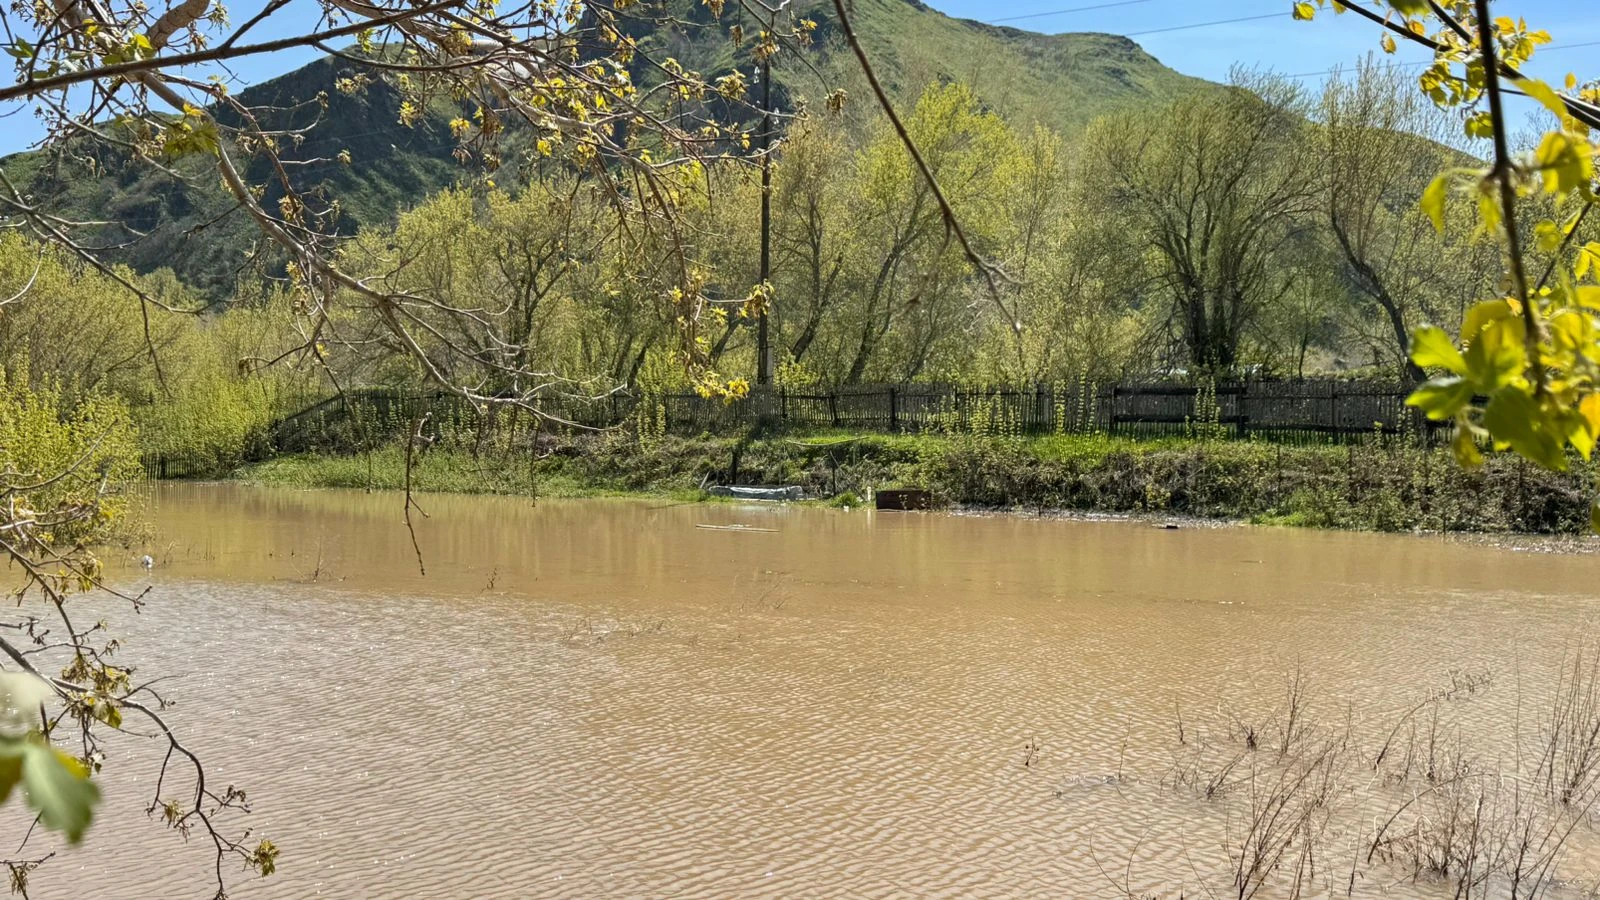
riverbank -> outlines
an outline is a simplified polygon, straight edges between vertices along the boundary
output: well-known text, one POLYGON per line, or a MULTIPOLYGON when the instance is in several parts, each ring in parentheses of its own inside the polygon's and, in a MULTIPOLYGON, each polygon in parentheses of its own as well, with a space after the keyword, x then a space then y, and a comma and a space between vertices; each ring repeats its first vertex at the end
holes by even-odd
MULTIPOLYGON (((696 499, 710 483, 800 484, 814 497, 852 504, 876 489, 914 485, 931 490, 940 505, 953 507, 1190 516, 1309 527, 1386 531, 1584 533, 1588 527, 1593 467, 1564 474, 1546 473, 1510 457, 1492 457, 1481 471, 1463 472, 1443 450, 1427 450, 1397 441, 1340 446, 1290 446, 1261 442, 1182 440, 1140 441, 1095 435, 1008 438, 922 435, 859 435, 827 432, 751 439, 667 436, 644 440, 622 433, 587 434, 544 441, 535 452, 500 453, 435 448, 417 455, 411 476, 416 490, 557 497, 643 495, 696 499)), ((404 453, 398 446, 363 454, 285 456, 244 467, 234 475, 244 481, 304 487, 401 488, 405 481, 404 453)))

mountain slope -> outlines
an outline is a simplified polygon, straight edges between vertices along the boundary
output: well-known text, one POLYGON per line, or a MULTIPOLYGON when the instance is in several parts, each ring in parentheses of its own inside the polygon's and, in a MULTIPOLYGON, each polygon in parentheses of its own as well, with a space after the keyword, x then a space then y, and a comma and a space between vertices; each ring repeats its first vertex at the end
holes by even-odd
MULTIPOLYGON (((911 105, 927 84, 952 80, 967 83, 990 105, 1022 127, 1040 123, 1070 135, 1098 115, 1136 105, 1161 104, 1179 93, 1216 86, 1167 68, 1128 38, 1105 34, 1044 34, 950 17, 915 0, 853 0, 851 19, 870 59, 897 106, 911 105)), ((652 51, 673 57, 707 75, 717 76, 736 68, 750 74, 755 68, 751 40, 738 47, 726 38, 727 26, 740 25, 748 36, 766 26, 730 3, 717 29, 702 0, 668 0, 679 26, 635 31, 634 36, 652 51)), ((842 40, 829 0, 800 0, 789 8, 794 18, 816 21, 814 48, 802 59, 783 53, 775 64, 774 78, 784 94, 817 100, 837 86, 861 84, 856 61, 842 40)))
MULTIPOLYGON (((924 86, 935 80, 962 80, 1016 125, 1043 124, 1070 135, 1080 130, 1098 115, 1135 106, 1160 106, 1183 92, 1211 87, 1211 83, 1186 76, 1166 67, 1128 38, 1105 34, 1045 34, 951 18, 913 0, 855 0, 851 20, 880 77, 899 105, 911 104, 924 86)), ((827 41, 830 68, 852 74, 855 63, 838 39, 827 41)), ((830 3, 815 3, 812 17, 821 24, 831 9, 830 3)), ((833 28, 819 28, 819 34, 831 34, 833 28)))
MULTIPOLYGON (((1072 135, 1097 115, 1118 109, 1159 105, 1179 93, 1213 86, 1166 68, 1127 38, 1096 34, 1045 35, 951 18, 913 0, 855 0, 852 14, 857 31, 897 105, 909 106, 927 83, 955 79, 972 85, 984 101, 1023 128, 1037 122, 1072 135)), ((45 208, 67 218, 124 223, 102 230, 101 243, 125 245, 112 256, 141 273, 167 267, 207 298, 228 296, 259 237, 254 225, 226 198, 204 158, 180 160, 181 181, 103 148, 94 150, 94 166, 34 152, 0 159, 0 166, 45 208)), ((328 108, 308 140, 285 157, 314 161, 294 171, 300 190, 322 186, 343 205, 342 231, 383 222, 467 174, 455 160, 445 112, 435 112, 410 129, 398 124, 398 95, 379 81, 356 99, 333 90, 333 79, 353 66, 327 58, 244 91, 243 102, 285 108, 326 93, 328 108), (347 167, 332 159, 342 149, 351 153, 347 167)), ((869 103, 859 88, 859 74, 824 0, 800 0, 794 14, 817 21, 815 49, 803 59, 782 55, 774 73, 775 103, 785 110, 804 97, 815 101, 840 84, 850 85, 858 103, 869 103)), ((684 24, 636 34, 641 43, 713 78, 736 68, 751 72, 750 41, 738 46, 728 39, 728 25, 743 24, 752 35, 761 25, 730 18, 717 26, 700 0, 666 0, 684 24)))

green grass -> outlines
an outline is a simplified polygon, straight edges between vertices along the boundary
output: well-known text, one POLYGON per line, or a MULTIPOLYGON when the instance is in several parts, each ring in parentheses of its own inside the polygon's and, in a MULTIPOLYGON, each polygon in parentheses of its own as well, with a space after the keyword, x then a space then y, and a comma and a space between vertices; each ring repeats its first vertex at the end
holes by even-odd
MULTIPOLYGON (((423 454, 413 462, 412 487, 420 492, 536 496, 550 498, 581 498, 648 495, 684 499, 701 499, 703 492, 696 490, 623 489, 583 481, 570 474, 541 467, 536 470, 501 458, 475 457, 466 451, 442 450, 423 454)), ((303 454, 279 457, 245 466, 233 473, 233 478, 252 483, 289 487, 399 490, 405 487, 405 460, 399 447, 386 447, 367 454, 345 455, 303 454)))
MULTIPOLYGON (((725 482, 737 451, 740 483, 800 484, 810 495, 843 504, 879 489, 913 486, 931 490, 941 504, 994 509, 1097 512, 1225 518, 1269 525, 1390 531, 1585 532, 1593 467, 1569 474, 1540 473, 1507 456, 1495 456, 1479 473, 1462 472, 1445 452, 1406 445, 1288 446, 1253 441, 1139 440, 1101 436, 1010 438, 927 435, 865 435, 824 431, 745 440, 711 436, 641 439, 619 432, 574 437, 542 449, 537 460, 524 453, 476 456, 464 450, 435 448, 419 457, 412 476, 415 490, 571 497, 645 495, 689 500, 703 498, 703 484, 725 482)), ((398 447, 353 456, 291 456, 253 465, 236 474, 246 480, 303 487, 400 488, 404 483, 404 459, 398 447)))

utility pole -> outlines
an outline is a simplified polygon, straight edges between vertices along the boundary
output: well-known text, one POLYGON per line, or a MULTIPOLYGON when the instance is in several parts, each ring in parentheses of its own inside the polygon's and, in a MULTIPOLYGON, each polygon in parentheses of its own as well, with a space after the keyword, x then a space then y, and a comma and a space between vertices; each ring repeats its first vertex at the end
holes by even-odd
MULTIPOLYGON (((765 285, 770 281, 771 179, 771 137, 772 121, 771 98, 771 56, 763 57, 761 64, 762 97, 761 152, 760 264, 759 283, 765 285)), ((758 319, 758 361, 757 384, 768 385, 772 380, 772 357, 769 340, 769 320, 768 307, 772 297, 767 297, 758 319)))

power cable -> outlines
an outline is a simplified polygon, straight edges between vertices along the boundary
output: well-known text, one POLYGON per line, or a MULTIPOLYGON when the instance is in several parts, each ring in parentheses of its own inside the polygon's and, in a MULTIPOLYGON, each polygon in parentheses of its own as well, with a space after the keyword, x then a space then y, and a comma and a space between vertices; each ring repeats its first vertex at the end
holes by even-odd
POLYGON ((1118 2, 1110 2, 1091 5, 1045 11, 1020 15, 1002 17, 988 20, 990 24, 1048 17, 1080 12, 1130 6, 1151 2, 1153 0, 1118 0, 1118 2))

